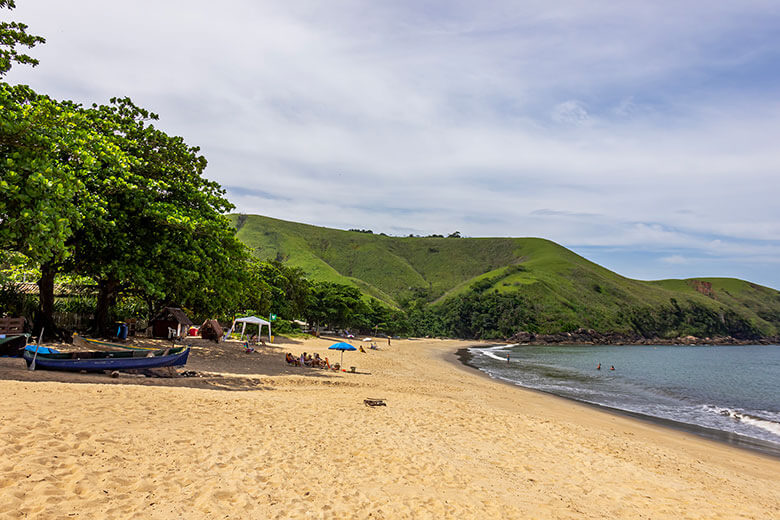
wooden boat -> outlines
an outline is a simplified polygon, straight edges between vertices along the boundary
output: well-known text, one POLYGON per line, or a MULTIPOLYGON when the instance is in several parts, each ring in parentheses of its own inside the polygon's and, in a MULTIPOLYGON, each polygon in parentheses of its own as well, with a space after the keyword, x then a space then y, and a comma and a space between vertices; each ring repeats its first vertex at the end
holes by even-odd
POLYGON ((22 334, 20 335, 9 335, 3 338, 0 338, 0 356, 17 357, 21 357, 29 338, 29 334, 22 334))
POLYGON ((190 351, 189 347, 178 347, 151 351, 127 351, 119 352, 97 351, 50 354, 44 354, 25 351, 23 356, 29 368, 34 357, 36 361, 36 369, 71 371, 81 371, 96 372, 110 370, 131 370, 178 366, 185 365, 190 351))

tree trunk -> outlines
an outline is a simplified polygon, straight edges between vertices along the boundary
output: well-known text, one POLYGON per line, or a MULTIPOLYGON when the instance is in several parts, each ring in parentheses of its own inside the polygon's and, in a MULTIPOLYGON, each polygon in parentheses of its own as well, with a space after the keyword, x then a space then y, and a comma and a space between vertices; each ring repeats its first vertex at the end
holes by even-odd
POLYGON ((106 280, 100 280, 98 284, 99 286, 95 316, 95 328, 99 335, 106 337, 110 337, 114 335, 113 324, 110 314, 110 308, 114 305, 119 287, 119 281, 110 278, 106 280))
POLYGON ((48 263, 41 266, 41 276, 38 281, 39 295, 39 311, 34 321, 32 333, 37 337, 43 328, 45 336, 44 339, 63 339, 63 334, 56 325, 53 318, 54 306, 54 281, 58 269, 55 265, 48 263))

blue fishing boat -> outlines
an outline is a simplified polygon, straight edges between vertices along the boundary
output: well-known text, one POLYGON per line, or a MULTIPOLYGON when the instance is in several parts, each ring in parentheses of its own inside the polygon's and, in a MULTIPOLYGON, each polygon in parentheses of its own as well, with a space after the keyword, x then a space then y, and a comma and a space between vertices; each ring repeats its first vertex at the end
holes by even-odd
POLYGON ((98 351, 43 354, 39 351, 37 355, 34 351, 25 351, 23 356, 29 368, 35 358, 35 369, 96 372, 120 370, 136 370, 180 366, 185 365, 190 351, 189 347, 177 347, 152 351, 126 351, 116 352, 98 351))

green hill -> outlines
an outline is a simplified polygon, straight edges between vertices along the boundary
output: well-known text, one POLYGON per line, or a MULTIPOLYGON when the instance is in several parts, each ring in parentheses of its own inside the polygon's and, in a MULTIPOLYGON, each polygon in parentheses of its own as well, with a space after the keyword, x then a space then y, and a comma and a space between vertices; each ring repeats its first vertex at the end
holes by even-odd
POLYGON ((535 330, 541 332, 556 332, 583 328, 606 332, 637 332, 647 335, 713 335, 776 336, 780 331, 780 292, 740 280, 717 278, 654 281, 650 282, 628 279, 591 262, 556 243, 538 238, 435 238, 397 237, 319 227, 252 215, 232 215, 238 236, 260 259, 274 259, 302 268, 311 279, 348 284, 394 307, 408 306, 411 299, 423 299, 428 307, 446 319, 472 322, 464 334, 485 337, 485 331, 535 330))

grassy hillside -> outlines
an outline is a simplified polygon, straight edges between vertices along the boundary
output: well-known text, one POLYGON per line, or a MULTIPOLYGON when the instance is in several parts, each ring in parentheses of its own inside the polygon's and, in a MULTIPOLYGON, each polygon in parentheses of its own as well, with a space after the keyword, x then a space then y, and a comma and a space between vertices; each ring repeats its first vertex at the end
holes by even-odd
MULTIPOLYGON (((313 279, 354 285, 366 294, 398 307, 421 295, 432 309, 446 309, 453 319, 466 319, 454 315, 469 312, 468 319, 474 321, 473 314, 486 313, 483 321, 499 328, 496 313, 502 312, 506 331, 518 326, 545 332, 590 328, 602 331, 638 331, 646 334, 675 335, 694 333, 705 335, 746 330, 762 335, 777 335, 780 330, 780 292, 736 279, 665 280, 650 282, 628 279, 595 264, 551 241, 535 238, 419 238, 393 237, 325 228, 251 215, 233 215, 239 238, 261 259, 276 259, 302 268, 313 279), (455 309, 456 304, 469 308, 455 309)), ((483 326, 476 324, 471 331, 483 326)))

